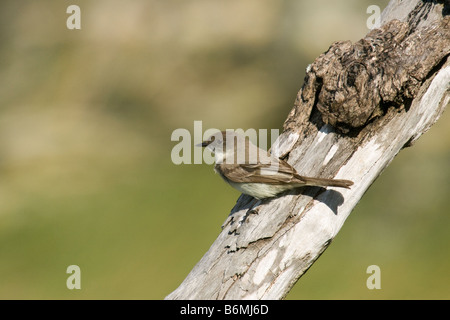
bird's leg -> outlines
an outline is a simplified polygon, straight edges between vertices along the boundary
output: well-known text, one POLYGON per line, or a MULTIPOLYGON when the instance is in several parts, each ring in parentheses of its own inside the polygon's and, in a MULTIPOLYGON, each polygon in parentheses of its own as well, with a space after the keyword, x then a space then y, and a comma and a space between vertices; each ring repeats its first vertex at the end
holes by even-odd
POLYGON ((239 222, 239 226, 243 224, 246 221, 250 214, 258 214, 259 212, 258 207, 262 202, 262 200, 259 200, 255 198, 253 198, 250 204, 250 206, 249 208, 243 216, 241 220, 239 222))
POLYGON ((244 222, 250 214, 258 214, 257 206, 261 204, 262 200, 261 200, 242 194, 237 203, 230 214, 222 225, 223 230, 228 224, 233 225, 237 221, 239 226, 244 222), (242 197, 248 197, 251 199, 247 202, 239 203, 243 200, 242 197))

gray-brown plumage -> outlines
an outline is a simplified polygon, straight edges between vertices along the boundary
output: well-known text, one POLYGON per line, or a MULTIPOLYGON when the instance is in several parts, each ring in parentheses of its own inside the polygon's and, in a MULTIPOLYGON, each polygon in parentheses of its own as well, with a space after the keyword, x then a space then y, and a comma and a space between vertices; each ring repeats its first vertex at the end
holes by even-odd
POLYGON ((346 180, 304 177, 298 174, 294 168, 285 161, 271 156, 265 151, 252 144, 247 137, 242 136, 230 131, 223 131, 212 136, 201 144, 201 146, 207 147, 214 152, 216 162, 215 167, 215 171, 220 174, 223 179, 232 186, 243 193, 250 195, 258 199, 273 197, 284 191, 305 186, 318 186, 325 187, 327 186, 349 188, 354 182, 346 180))

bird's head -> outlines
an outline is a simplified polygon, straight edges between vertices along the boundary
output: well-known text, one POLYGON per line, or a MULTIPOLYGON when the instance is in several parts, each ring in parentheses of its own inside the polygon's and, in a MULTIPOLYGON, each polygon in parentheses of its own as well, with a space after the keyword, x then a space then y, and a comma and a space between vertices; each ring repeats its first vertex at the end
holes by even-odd
POLYGON ((248 152, 250 141, 247 137, 236 132, 227 130, 229 131, 225 131, 217 132, 196 146, 206 147, 215 154, 216 162, 217 163, 224 160, 225 157, 230 161, 242 157, 245 159, 245 157, 248 152))

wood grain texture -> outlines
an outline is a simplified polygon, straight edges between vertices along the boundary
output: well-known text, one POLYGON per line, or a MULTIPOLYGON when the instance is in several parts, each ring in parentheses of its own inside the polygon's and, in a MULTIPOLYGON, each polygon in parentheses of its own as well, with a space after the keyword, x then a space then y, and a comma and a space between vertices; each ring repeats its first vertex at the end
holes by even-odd
POLYGON ((284 159, 302 175, 329 178, 348 179, 355 182, 351 189, 307 187, 273 199, 258 201, 242 194, 222 227, 223 230, 207 252, 177 289, 165 298, 170 299, 281 299, 330 244, 355 206, 369 187, 402 148, 409 146, 435 123, 450 100, 450 35, 448 9, 442 3, 416 0, 405 5, 400 1, 391 1, 384 12, 381 28, 370 32, 365 38, 353 44, 349 42, 336 42, 308 67, 304 85, 299 92, 293 108, 285 122, 283 132, 272 149, 272 153, 284 159))

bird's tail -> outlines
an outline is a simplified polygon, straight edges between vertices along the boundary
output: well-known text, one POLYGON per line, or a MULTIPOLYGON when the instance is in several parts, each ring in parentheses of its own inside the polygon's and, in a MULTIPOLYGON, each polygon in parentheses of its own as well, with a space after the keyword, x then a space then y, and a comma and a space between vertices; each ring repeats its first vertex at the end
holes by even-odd
POLYGON ((324 187, 329 186, 336 187, 340 187, 349 189, 351 185, 355 184, 350 180, 334 179, 318 178, 302 177, 304 180, 307 186, 317 186, 324 187))

